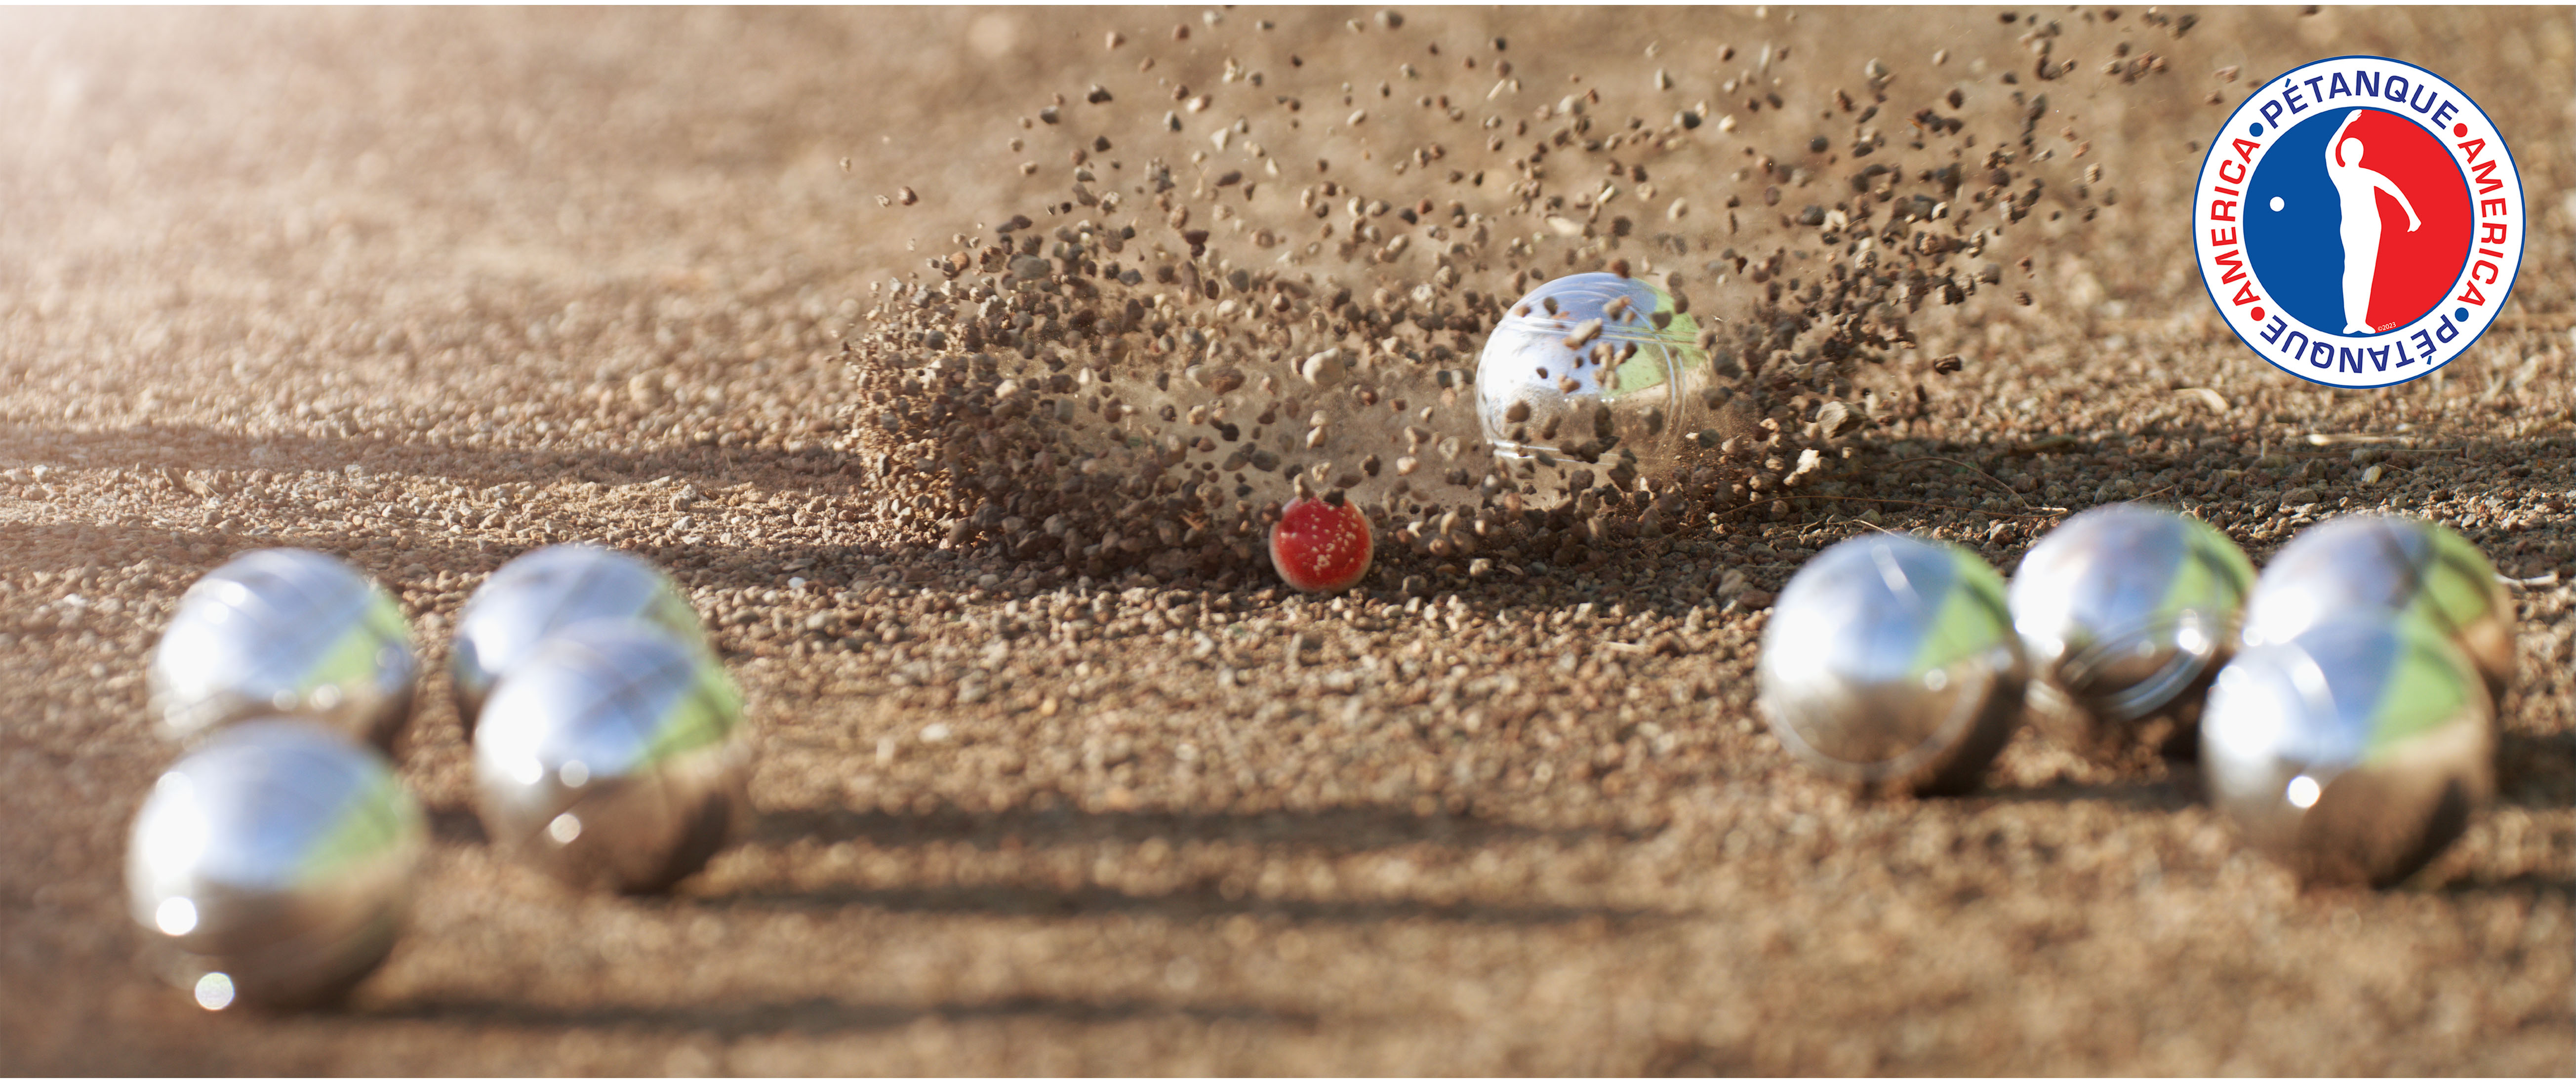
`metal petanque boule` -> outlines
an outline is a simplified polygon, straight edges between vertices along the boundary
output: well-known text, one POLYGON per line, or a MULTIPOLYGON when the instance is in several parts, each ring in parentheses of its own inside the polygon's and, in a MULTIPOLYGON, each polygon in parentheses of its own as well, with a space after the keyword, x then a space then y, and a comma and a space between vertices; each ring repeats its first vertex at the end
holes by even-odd
POLYGON ((1646 281, 1597 272, 1565 276, 1532 289, 1495 327, 1480 356, 1476 380, 1478 418, 1486 438, 1505 458, 1571 458, 1588 462, 1623 451, 1646 463, 1666 462, 1679 455, 1720 382, 1698 342, 1698 324, 1674 296, 1646 281))
POLYGON ((625 620, 588 622, 551 636, 501 680, 486 704, 473 749, 478 813, 497 845, 568 883, 634 892, 658 891, 697 871, 727 840, 747 805, 743 790, 746 753, 739 730, 742 702, 720 663, 657 625, 625 620))
POLYGON ((1791 579, 1777 601, 1762 641, 1759 703, 1774 733, 1795 756, 1826 775, 1874 789, 1953 794, 1974 788, 2020 718, 2028 669, 2007 609, 2003 582, 1975 554, 1961 547, 1904 535, 1873 535, 1845 540, 1817 555, 1791 579))
POLYGON ((2212 527, 2169 510, 2121 503, 2079 513, 2028 550, 2009 584, 2014 624, 2032 665, 2029 716, 2054 739, 2098 759, 2113 759, 2140 747, 2187 755, 2197 751, 2196 728, 2206 687, 2232 649, 2255 569, 2235 544, 2212 527))
POLYGON ((182 739, 240 719, 279 714, 311 717, 388 751, 410 716, 419 667, 403 613, 388 594, 342 560, 305 549, 266 549, 241 554, 190 586, 148 664, 154 709, 167 733, 182 739))
POLYGON ((2251 842, 2312 883, 2390 885, 2420 869, 2462 832, 2471 816, 2491 799, 2495 785, 2493 705, 2470 663, 2435 627, 2419 616, 2380 611, 2316 625, 2294 637, 2245 648, 2217 677, 2202 724, 2203 770, 2212 801, 2234 819, 2251 842))
POLYGON ((663 573, 643 559, 619 551, 578 544, 550 546, 522 555, 499 569, 472 594, 459 616, 450 663, 451 682, 461 723, 470 739, 483 706, 497 682, 513 666, 531 655, 553 632, 587 621, 608 618, 635 618, 665 628, 678 639, 703 651, 706 645, 700 616, 663 573))
POLYGON ((2375 609, 2417 614, 2459 648, 2485 681, 2490 698, 2500 701, 2515 674, 2515 608, 2486 556, 2451 528, 2416 518, 2384 515, 2355 515, 2333 519, 2302 532, 2276 554, 2257 581, 2246 608, 2242 640, 2248 647, 2292 639, 2319 624, 2375 609))
POLYGON ((426 837, 422 812, 378 754, 309 719, 259 719, 228 726, 162 775, 145 802, 130 835, 126 872, 131 913, 164 959, 173 979, 191 988, 200 1006, 218 1011, 237 1002, 275 1007, 327 1003, 347 991, 385 959, 401 931, 426 837))

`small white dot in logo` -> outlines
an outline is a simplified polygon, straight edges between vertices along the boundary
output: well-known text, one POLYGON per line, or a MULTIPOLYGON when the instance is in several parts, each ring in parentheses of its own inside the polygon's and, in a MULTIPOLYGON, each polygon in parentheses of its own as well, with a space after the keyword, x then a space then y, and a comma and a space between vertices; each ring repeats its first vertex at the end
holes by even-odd
POLYGON ((2283 211, 2285 205, 2285 201, 2282 197, 2277 196, 2270 198, 2269 205, 2271 210, 2275 212, 2283 211))

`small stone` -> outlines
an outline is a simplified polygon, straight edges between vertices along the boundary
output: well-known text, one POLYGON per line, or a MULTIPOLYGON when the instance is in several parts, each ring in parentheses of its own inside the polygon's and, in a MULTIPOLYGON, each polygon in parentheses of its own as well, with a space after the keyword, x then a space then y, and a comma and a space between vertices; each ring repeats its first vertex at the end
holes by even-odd
POLYGON ((1337 347, 1309 355, 1300 366, 1300 375, 1309 383, 1319 387, 1329 387, 1338 384, 1346 374, 1342 350, 1337 347))

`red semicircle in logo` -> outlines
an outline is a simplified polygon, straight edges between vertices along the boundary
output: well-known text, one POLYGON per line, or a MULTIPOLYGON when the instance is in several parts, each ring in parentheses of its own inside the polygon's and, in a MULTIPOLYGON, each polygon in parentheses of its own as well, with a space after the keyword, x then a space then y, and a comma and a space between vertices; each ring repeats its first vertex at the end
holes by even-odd
POLYGON ((2367 317, 2370 325, 2379 332, 2410 323, 2440 304, 2457 278, 2472 245, 2473 217, 2468 190, 2448 149, 2430 131, 2388 112, 2365 108, 2344 134, 2365 142, 2363 165, 2383 175, 2405 192, 2422 225, 2409 233, 2407 210, 2383 190, 2376 197, 2383 225, 2367 317))

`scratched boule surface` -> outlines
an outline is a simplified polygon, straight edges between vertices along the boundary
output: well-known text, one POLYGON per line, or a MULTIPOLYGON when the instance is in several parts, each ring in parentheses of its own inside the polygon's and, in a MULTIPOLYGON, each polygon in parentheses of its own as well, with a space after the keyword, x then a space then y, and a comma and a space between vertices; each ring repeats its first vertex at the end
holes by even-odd
POLYGON ((2119 9, 1656 11, 0 12, 0 449, 0 1068, 23 1073, 2545 1073, 2576 1063, 2576 613, 2571 116, 2576 20, 2549 12, 2119 9), (2188 770, 2087 764, 2025 732, 1971 797, 1860 803, 1796 768, 1751 713, 1753 657, 1770 595, 1818 549, 1867 529, 1926 529, 2010 565, 2065 513, 2134 495, 2186 507, 2265 559, 2304 523, 2349 507, 2427 513, 2459 528, 2519 579, 2523 684, 2504 704, 2499 802, 2419 878, 2389 892, 2303 892, 2197 799, 2188 770), (285 543, 341 553, 384 581, 415 621, 430 677, 402 761, 436 836, 412 935, 340 1013, 208 1016, 138 966, 119 873, 130 818, 172 750, 146 717, 143 659, 186 584, 241 549, 285 543), (2440 380, 2340 396, 2267 371, 2225 333, 2191 271, 2181 203, 2207 135, 2262 77, 2350 51, 2399 55, 2459 83, 2512 135, 2531 208, 2525 273, 2499 324, 2440 380), (444 682, 445 635, 473 586, 520 551, 587 537, 653 556, 701 608, 748 698, 759 749, 747 838, 668 898, 577 897, 495 855, 470 814, 468 762, 444 682), (1473 368, 1479 332, 1532 281, 1618 262, 1686 295, 1733 373, 1688 475, 1633 478, 1563 507, 1564 471, 1488 490, 1472 410, 1438 375, 1473 368), (1275 585, 1251 528, 1298 470, 1371 511, 1381 563, 1353 595, 1304 599, 1275 585))

